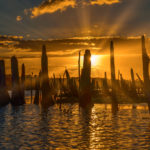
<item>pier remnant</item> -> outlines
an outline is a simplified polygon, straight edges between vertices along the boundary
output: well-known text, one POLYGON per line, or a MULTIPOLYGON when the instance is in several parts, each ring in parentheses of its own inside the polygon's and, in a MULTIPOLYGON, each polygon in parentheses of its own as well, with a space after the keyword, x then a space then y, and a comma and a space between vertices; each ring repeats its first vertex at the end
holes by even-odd
POLYGON ((49 80, 48 75, 48 59, 46 51, 46 47, 47 46, 43 45, 42 50, 41 65, 41 83, 42 81, 41 85, 42 95, 41 105, 45 107, 47 107, 51 105, 53 105, 53 101, 51 97, 50 90, 49 80))
POLYGON ((19 76, 18 65, 18 61, 16 57, 14 56, 12 56, 11 59, 11 65, 12 81, 12 91, 11 104, 14 105, 23 105, 25 103, 24 98, 24 97, 21 86, 20 87, 19 76))
POLYGON ((81 75, 80 88, 81 88, 80 91, 80 106, 82 107, 86 107, 92 104, 90 103, 92 102, 91 99, 91 55, 90 50, 85 50, 83 65, 83 67, 81 75))
POLYGON ((112 100, 112 109, 113 111, 117 111, 118 109, 118 102, 116 96, 116 85, 117 87, 116 83, 115 68, 114 52, 114 44, 112 40, 110 43, 110 67, 111 75, 111 79, 112 93, 111 92, 112 100))
POLYGON ((142 44, 142 56, 143 68, 143 72, 144 86, 144 92, 146 97, 148 101, 149 109, 150 111, 150 86, 149 71, 149 65, 150 59, 147 53, 145 43, 145 37, 144 34, 141 38, 142 44))
POLYGON ((6 86, 6 79, 5 68, 5 64, 4 60, 0 60, 0 107, 3 106, 7 105, 10 101, 10 99, 6 86))

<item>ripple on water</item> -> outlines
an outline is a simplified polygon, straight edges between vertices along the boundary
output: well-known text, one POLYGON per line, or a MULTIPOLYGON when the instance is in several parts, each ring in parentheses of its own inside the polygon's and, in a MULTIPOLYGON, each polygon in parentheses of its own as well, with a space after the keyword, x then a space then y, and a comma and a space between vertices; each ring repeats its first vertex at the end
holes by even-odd
POLYGON ((41 150, 48 149, 150 149, 150 119, 148 111, 146 104, 137 104, 137 107, 132 109, 132 105, 120 105, 119 110, 117 114, 112 114, 111 109, 111 105, 101 104, 95 104, 93 108, 85 111, 79 108, 77 104, 72 105, 70 104, 66 104, 62 105, 62 109, 61 111, 57 105, 55 105, 47 110, 43 110, 37 105, 28 104, 26 105, 17 107, 13 107, 9 105, 0 109, 0 149, 27 149, 25 150, 32 149, 43 149, 41 150))

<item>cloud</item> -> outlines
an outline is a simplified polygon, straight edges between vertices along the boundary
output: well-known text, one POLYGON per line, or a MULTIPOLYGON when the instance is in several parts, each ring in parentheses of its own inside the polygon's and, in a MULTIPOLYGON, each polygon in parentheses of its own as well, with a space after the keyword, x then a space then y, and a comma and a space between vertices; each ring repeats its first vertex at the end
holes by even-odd
MULTIPOLYGON (((41 15, 48 13, 53 13, 59 10, 60 11, 64 11, 67 7, 71 7, 74 8, 76 4, 76 1, 74 0, 48 0, 43 2, 42 3, 42 4, 29 10, 31 13, 31 18, 34 18, 41 15)), ((26 9, 25 12, 26 13, 27 13, 26 9)))
POLYGON ((104 5, 105 4, 110 5, 115 3, 119 3, 121 1, 119 0, 91 0, 90 4, 91 2, 91 5, 104 5))
POLYGON ((40 16, 44 14, 48 14, 47 13, 51 14, 57 11, 63 11, 67 9, 69 7, 74 8, 81 5, 83 6, 92 5, 105 5, 103 4, 110 5, 115 3, 119 3, 121 1, 119 0, 88 0, 84 1, 80 0, 45 0, 47 1, 43 1, 40 5, 33 8, 23 10, 26 15, 30 14, 30 17, 33 18, 40 16))
POLYGON ((17 16, 16 18, 16 22, 17 20, 18 22, 22 20, 22 17, 21 16, 17 16))

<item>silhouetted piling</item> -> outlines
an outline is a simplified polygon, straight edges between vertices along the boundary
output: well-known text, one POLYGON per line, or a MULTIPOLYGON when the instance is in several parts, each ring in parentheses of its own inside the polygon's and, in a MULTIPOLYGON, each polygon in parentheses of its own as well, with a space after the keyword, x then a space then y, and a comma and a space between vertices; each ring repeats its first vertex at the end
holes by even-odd
POLYGON ((136 73, 136 75, 142 86, 143 88, 144 84, 144 83, 140 77, 138 73, 136 73))
POLYGON ((110 43, 110 66, 111 70, 110 68, 111 72, 111 79, 112 93, 112 109, 118 110, 118 104, 116 96, 116 82, 115 71, 115 67, 114 52, 114 45, 112 40, 110 43))
POLYGON ((30 85, 31 95, 31 105, 33 101, 33 84, 32 79, 33 81, 32 77, 33 79, 33 71, 31 74, 31 81, 30 85))
POLYGON ((6 86, 6 82, 5 71, 5 64, 4 60, 0 60, 0 86, 5 87, 6 86))
POLYGON ((25 66, 26 65, 22 64, 22 70, 21 77, 21 81, 24 85, 25 79, 25 66))
POLYGON ((149 62, 150 60, 148 55, 146 51, 145 42, 145 36, 143 36, 141 37, 142 43, 142 54, 143 68, 143 72, 144 86, 144 91, 145 95, 148 100, 149 109, 150 111, 150 86, 149 71, 149 62))
POLYGON ((18 63, 18 61, 16 57, 14 55, 11 59, 11 65, 12 81, 12 91, 11 104, 14 105, 21 105, 25 103, 24 100, 24 98, 22 92, 22 88, 20 87, 19 78, 18 63))
POLYGON ((10 98, 8 92, 6 88, 6 81, 5 68, 5 64, 4 60, 0 60, 0 107, 6 105, 10 102, 10 98))
POLYGON ((134 72, 132 68, 131 69, 130 73, 131 71, 131 96, 134 96, 135 98, 136 94, 136 87, 135 83, 134 72))
POLYGON ((25 104, 25 65, 23 63, 22 66, 21 71, 22 69, 21 76, 21 85, 22 91, 21 89, 22 93, 22 97, 25 104))
POLYGON ((81 51, 79 51, 79 55, 78 64, 78 72, 79 84, 79 93, 80 91, 80 82, 81 78, 80 67, 81 55, 81 51))
POLYGON ((38 104, 37 105, 39 104, 40 96, 40 74, 39 72, 39 76, 36 77, 35 86, 35 91, 34 104, 38 104))
POLYGON ((50 88, 48 74, 48 58, 46 52, 46 47, 47 46, 43 45, 42 52, 41 62, 41 66, 42 72, 41 71, 42 77, 41 81, 42 80, 41 86, 42 94, 42 98, 41 102, 42 106, 47 107, 53 104, 53 102, 51 98, 50 92, 50 88))
POLYGON ((105 71, 104 75, 103 84, 103 89, 105 94, 108 94, 109 90, 108 84, 107 81, 107 73, 105 71))
POLYGON ((84 55, 84 59, 82 72, 81 77, 81 83, 80 81, 81 85, 80 98, 80 106, 85 107, 89 106, 89 104, 90 106, 92 101, 91 100, 91 55, 90 50, 86 50, 84 55))
POLYGON ((111 73, 111 77, 112 91, 112 95, 116 95, 116 93, 114 92, 116 92, 115 88, 116 90, 116 81, 115 72, 115 68, 114 55, 114 48, 113 41, 111 41, 110 46, 110 61, 111 73))

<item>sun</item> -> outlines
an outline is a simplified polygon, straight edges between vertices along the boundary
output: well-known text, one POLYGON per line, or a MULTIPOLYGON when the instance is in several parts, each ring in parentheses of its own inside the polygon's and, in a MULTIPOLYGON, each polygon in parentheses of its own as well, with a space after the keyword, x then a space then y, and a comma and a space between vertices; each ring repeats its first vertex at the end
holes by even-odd
POLYGON ((92 55, 91 58, 91 64, 92 66, 96 66, 98 63, 98 57, 99 59, 98 55, 92 55))

